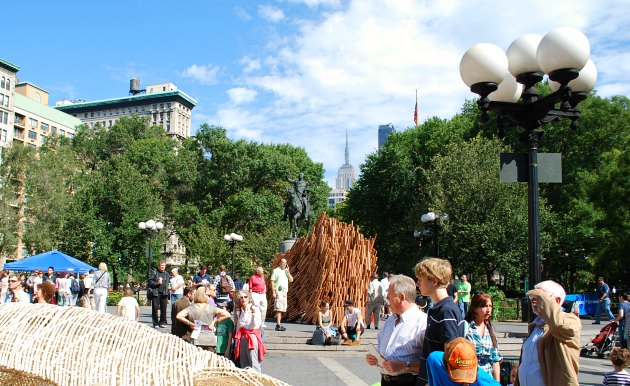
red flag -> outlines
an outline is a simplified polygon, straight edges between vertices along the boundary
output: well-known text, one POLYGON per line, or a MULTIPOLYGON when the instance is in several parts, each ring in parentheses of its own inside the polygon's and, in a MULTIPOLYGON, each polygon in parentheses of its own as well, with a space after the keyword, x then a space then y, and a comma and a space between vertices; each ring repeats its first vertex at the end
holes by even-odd
POLYGON ((416 92, 416 100, 414 114, 414 121, 416 128, 418 125, 418 110, 417 93, 417 89, 416 92))

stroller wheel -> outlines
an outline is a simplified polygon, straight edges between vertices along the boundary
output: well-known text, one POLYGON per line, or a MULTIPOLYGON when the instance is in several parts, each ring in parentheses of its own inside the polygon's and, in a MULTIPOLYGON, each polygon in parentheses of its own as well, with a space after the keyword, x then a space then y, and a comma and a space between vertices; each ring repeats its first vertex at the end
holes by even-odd
POLYGON ((604 358, 604 353, 601 353, 601 352, 597 354, 597 357, 601 359, 604 358))
POLYGON ((588 353, 588 350, 586 348, 582 348, 580 351, 580 356, 582 357, 586 357, 588 353))

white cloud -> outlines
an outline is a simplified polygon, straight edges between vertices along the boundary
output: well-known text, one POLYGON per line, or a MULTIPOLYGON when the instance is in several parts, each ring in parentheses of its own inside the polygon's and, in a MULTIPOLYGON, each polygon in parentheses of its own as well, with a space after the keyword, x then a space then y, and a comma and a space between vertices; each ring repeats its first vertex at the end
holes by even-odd
POLYGON ((337 7, 341 4, 339 0, 289 0, 290 3, 293 3, 304 4, 312 8, 315 8, 321 6, 333 7, 337 7))
POLYGON ((270 5, 259 5, 258 10, 259 15, 263 18, 269 21, 274 22, 279 22, 285 18, 284 12, 280 9, 270 5))
POLYGON ((211 64, 207 65, 200 65, 194 64, 182 71, 180 75, 183 77, 195 79, 200 83, 206 85, 212 85, 217 83, 217 76, 220 68, 211 64))
MULTIPOLYGON (((543 35, 554 28, 567 25, 581 28, 591 41, 593 59, 601 72, 597 87, 603 97, 615 93, 630 95, 630 61, 626 52, 630 34, 626 26, 630 20, 624 1, 612 1, 605 7, 586 0, 575 0, 569 8, 565 3, 538 0, 489 3, 479 0, 444 0, 440 2, 353 0, 339 8, 321 13, 311 20, 287 18, 299 28, 294 35, 279 36, 262 51, 249 55, 240 62, 244 71, 233 87, 258 91, 256 107, 234 106, 242 102, 230 95, 232 102, 219 108, 213 119, 226 128, 269 142, 287 142, 304 147, 315 161, 324 163, 327 179, 332 185, 338 167, 343 163, 345 128, 349 133, 352 163, 357 167, 369 152, 376 150, 378 125, 392 122, 398 131, 413 125, 413 109, 415 101, 415 87, 419 89, 419 113, 421 121, 433 116, 448 118, 459 111, 465 100, 475 98, 459 77, 459 62, 463 53, 476 42, 492 42, 506 49, 514 39, 525 33, 537 33, 543 35), (537 16, 532 18, 522 17, 529 14, 537 16)), ((294 0, 310 6, 338 5, 335 1, 294 0)))
POLYGON ((240 7, 235 7, 234 10, 235 13, 241 20, 248 21, 252 20, 252 17, 244 8, 240 7))
POLYGON ((240 104, 249 103, 255 100, 257 95, 257 91, 252 89, 242 87, 233 88, 228 90, 227 92, 231 102, 235 104, 240 104))

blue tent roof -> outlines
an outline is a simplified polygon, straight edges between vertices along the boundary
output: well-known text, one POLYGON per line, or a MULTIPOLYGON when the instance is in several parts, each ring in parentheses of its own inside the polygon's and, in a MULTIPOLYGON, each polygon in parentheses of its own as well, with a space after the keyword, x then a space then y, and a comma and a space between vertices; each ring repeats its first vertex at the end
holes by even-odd
POLYGON ((54 267, 55 272, 72 272, 85 273, 92 269, 96 270, 97 269, 81 261, 55 249, 55 250, 50 251, 36 255, 11 263, 4 264, 4 269, 16 271, 32 271, 35 269, 46 271, 48 267, 54 267))

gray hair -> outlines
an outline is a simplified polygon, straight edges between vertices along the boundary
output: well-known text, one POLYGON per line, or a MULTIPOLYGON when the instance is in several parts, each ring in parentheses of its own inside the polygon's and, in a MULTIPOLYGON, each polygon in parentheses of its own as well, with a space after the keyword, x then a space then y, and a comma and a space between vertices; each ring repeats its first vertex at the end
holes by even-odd
POLYGON ((560 298, 560 305, 565 301, 566 293, 562 286, 556 282, 551 280, 547 280, 539 283, 535 285, 534 289, 539 289, 547 292, 551 294, 555 297, 560 298))
POLYGON ((415 302, 416 294, 416 285, 413 279, 407 276, 403 275, 393 275, 389 277, 389 284, 394 286, 393 287, 395 294, 404 294, 407 301, 411 303, 415 302))

